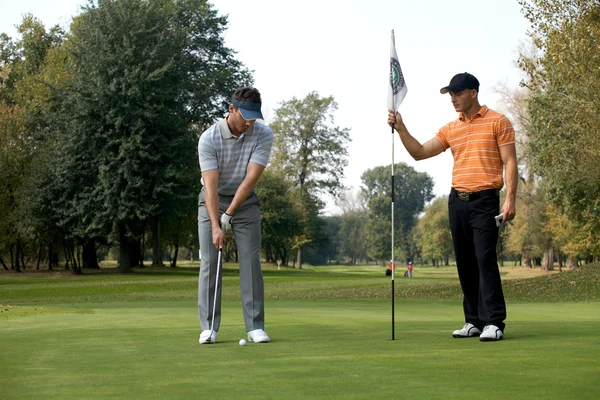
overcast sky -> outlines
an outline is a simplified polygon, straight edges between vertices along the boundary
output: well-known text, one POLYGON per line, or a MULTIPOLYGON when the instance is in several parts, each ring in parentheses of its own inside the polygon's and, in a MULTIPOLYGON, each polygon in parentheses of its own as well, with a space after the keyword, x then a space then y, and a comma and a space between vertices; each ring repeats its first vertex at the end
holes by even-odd
MULTIPOLYGON (((480 103, 502 111, 496 91, 500 84, 516 88, 523 76, 515 65, 520 44, 527 41, 528 23, 522 15, 517 0, 392 0, 357 1, 351 0, 212 0, 212 4, 222 14, 229 15, 229 28, 225 35, 226 44, 238 52, 237 57, 254 72, 255 84, 263 96, 263 113, 268 124, 280 102, 316 91, 322 96, 333 96, 340 107, 335 116, 336 125, 350 129, 349 163, 344 184, 357 190, 361 183, 360 176, 367 169, 391 163, 392 158, 390 129, 387 125, 387 87, 389 76, 389 51, 391 29, 395 30, 396 48, 409 91, 400 109, 409 130, 421 143, 433 137, 439 128, 457 116, 447 95, 439 95, 439 88, 447 85, 454 74, 465 71, 474 74, 480 81, 480 103)), ((24 13, 30 12, 48 25, 60 24, 67 28, 72 16, 77 14, 85 0, 0 0, 0 31, 15 36, 14 25, 20 22, 24 13)), ((404 162, 434 177, 434 195, 448 194, 451 182, 452 156, 448 151, 432 159, 416 162, 410 157, 396 136, 394 157, 396 162, 404 162)), ((334 202, 328 199, 328 212, 337 212, 334 202)))

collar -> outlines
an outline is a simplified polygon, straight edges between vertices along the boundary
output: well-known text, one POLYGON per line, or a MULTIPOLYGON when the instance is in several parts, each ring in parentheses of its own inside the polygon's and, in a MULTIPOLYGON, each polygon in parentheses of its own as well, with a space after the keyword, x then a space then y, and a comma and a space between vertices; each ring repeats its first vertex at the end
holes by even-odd
POLYGON ((254 127, 254 123, 246 132, 242 133, 239 137, 234 136, 231 132, 227 123, 227 122, 226 118, 222 118, 218 123, 221 135, 223 139, 228 139, 233 138, 237 139, 241 138, 246 135, 251 135, 253 131, 254 127))
MULTIPOLYGON (((477 113, 475 113, 471 119, 472 120, 483 117, 489 110, 487 106, 485 105, 483 105, 477 113)), ((464 122, 465 121, 469 120, 469 118, 468 118, 461 112, 459 116, 459 120, 464 122)))

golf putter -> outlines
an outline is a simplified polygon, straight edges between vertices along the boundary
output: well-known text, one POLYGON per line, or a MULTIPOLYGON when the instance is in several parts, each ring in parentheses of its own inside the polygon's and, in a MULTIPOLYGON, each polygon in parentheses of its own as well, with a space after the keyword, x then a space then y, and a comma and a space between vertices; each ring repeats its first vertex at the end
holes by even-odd
POLYGON ((219 276, 222 254, 222 248, 219 248, 218 254, 217 267, 217 272, 215 284, 215 289, 213 307, 211 323, 210 332, 210 341, 212 344, 212 336, 214 329, 214 322, 216 306, 217 297, 218 289, 219 276))
MULTIPOLYGON (((495 215, 496 225, 498 228, 502 223, 503 218, 504 214, 502 213, 496 216, 495 215)), ((512 226, 513 222, 514 221, 510 220, 506 222, 510 223, 512 226)))

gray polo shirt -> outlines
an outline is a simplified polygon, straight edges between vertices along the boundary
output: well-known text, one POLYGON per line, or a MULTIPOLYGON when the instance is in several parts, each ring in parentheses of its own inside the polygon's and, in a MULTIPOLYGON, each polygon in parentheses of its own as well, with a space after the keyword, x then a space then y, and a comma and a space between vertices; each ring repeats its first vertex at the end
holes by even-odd
POLYGON ((201 135, 198 145, 199 163, 202 171, 219 169, 218 190, 219 195, 234 195, 246 175, 248 163, 253 162, 266 167, 268 162, 274 139, 273 133, 269 127, 256 121, 245 133, 236 138, 232 134, 224 118, 213 125, 201 135))

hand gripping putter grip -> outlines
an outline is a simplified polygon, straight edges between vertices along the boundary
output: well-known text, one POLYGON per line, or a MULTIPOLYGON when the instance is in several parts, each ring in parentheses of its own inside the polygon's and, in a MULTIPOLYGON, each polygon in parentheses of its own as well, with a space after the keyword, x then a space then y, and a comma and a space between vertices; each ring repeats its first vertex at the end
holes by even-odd
MULTIPOLYGON (((504 214, 502 213, 494 217, 496 221, 496 225, 498 228, 501 224, 502 226, 502 222, 504 214)), ((513 221, 511 220, 507 222, 512 225, 513 223, 513 221)))

